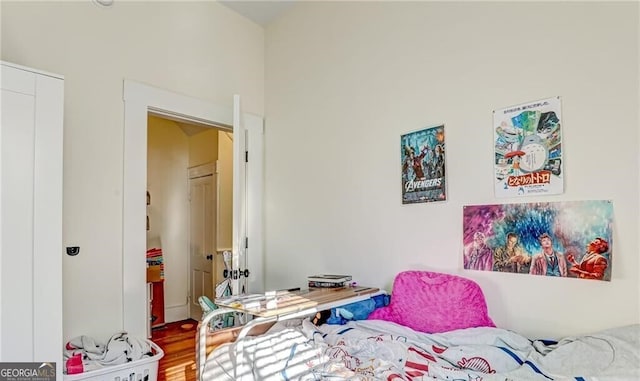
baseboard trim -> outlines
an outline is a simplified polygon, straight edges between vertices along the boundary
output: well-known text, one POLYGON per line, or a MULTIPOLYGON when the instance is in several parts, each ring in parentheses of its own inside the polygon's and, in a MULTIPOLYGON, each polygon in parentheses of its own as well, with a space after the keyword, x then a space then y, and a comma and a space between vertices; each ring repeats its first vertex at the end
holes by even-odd
POLYGON ((181 305, 165 307, 165 322, 168 323, 185 320, 189 318, 188 305, 184 304, 185 305, 181 305))

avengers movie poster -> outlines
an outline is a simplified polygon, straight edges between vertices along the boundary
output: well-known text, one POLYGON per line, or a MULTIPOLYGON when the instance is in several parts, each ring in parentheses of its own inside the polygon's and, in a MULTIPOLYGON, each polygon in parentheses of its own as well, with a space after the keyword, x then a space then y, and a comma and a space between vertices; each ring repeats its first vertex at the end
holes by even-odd
POLYGON ((563 193, 563 168, 561 116, 561 97, 555 97, 508 107, 494 111, 493 116, 494 146, 495 150, 494 167, 494 181, 496 197, 517 197, 550 195, 563 193))
POLYGON ((402 204, 422 203, 446 200, 445 151, 445 145, 444 124, 409 133, 401 136, 402 187, 402 204))
POLYGON ((546 203, 542 202, 495 205, 472 205, 463 207, 463 268, 470 270, 477 270, 607 281, 611 280, 611 271, 613 239, 613 206, 610 200, 578 201, 546 203))

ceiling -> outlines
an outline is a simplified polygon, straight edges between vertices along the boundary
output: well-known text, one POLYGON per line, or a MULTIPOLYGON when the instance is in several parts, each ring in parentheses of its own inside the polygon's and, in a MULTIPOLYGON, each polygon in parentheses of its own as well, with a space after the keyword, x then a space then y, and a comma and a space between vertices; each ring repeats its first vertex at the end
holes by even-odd
POLYGON ((268 0, 254 1, 220 0, 220 3, 230 8, 240 14, 263 26, 263 27, 280 16, 285 11, 294 5, 296 1, 272 1, 268 0))

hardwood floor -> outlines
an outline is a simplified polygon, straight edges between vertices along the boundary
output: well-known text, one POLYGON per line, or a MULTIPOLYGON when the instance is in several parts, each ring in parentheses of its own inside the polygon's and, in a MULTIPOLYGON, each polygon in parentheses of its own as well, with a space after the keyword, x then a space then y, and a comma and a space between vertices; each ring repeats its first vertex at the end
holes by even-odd
POLYGON ((196 381, 196 367, 195 363, 196 357, 195 343, 196 335, 197 321, 189 319, 190 320, 168 323, 163 327, 153 329, 152 334, 152 341, 162 348, 164 352, 164 357, 159 361, 158 381, 196 381))
MULTIPOLYGON (((162 348, 164 352, 164 357, 159 361, 158 377, 158 381, 196 381, 196 342, 198 321, 190 319, 182 321, 169 323, 160 328, 154 328, 152 331, 152 341, 162 348)), ((207 345, 206 353, 208 354, 215 348, 223 343, 233 341, 242 327, 239 326, 222 330, 217 332, 213 335, 207 337, 207 345)), ((265 333, 273 324, 273 322, 257 325, 248 332, 249 335, 255 335, 265 333)))

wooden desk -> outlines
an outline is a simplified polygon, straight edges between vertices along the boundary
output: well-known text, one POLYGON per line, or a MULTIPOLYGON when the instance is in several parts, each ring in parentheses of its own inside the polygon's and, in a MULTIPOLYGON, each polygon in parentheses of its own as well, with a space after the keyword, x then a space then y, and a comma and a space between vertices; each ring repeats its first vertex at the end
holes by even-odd
POLYGON ((265 317, 269 317, 295 313, 316 307, 316 311, 324 310, 356 301, 366 299, 380 290, 378 288, 362 287, 344 287, 340 288, 312 288, 307 290, 289 291, 279 291, 272 295, 266 294, 262 294, 216 299, 215 303, 220 306, 230 308, 237 312, 243 312, 254 316, 265 317), (356 298, 352 302, 351 298, 356 298))

